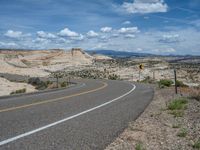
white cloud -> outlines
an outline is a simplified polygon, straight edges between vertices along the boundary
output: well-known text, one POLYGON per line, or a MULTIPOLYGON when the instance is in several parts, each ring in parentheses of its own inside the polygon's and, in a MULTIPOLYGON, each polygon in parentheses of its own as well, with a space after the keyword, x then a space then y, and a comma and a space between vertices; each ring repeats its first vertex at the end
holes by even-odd
POLYGON ((37 34, 38 37, 43 38, 52 39, 57 37, 55 35, 51 33, 47 33, 43 31, 38 31, 37 34))
POLYGON ((20 38, 30 36, 30 34, 24 34, 20 31, 18 31, 8 30, 4 35, 10 38, 17 38, 15 39, 20 38))
POLYGON ((79 36, 79 34, 75 32, 70 30, 71 29, 66 28, 62 30, 58 33, 59 36, 68 37, 75 37, 79 36))
POLYGON ((175 53, 177 51, 173 48, 166 48, 162 49, 157 49, 153 50, 154 52, 159 53, 175 53))
POLYGON ((70 38, 71 40, 75 40, 80 41, 84 40, 85 36, 81 34, 79 36, 75 36, 70 38))
POLYGON ((102 32, 107 33, 112 31, 112 27, 104 27, 100 29, 101 31, 102 32))
POLYGON ((0 46, 3 47, 10 48, 17 47, 17 44, 13 42, 0 42, 0 46))
POLYGON ((132 24, 131 23, 130 21, 125 21, 121 24, 128 25, 132 24))
POLYGON ((112 32, 108 33, 91 31, 83 35, 78 33, 78 36, 62 36, 58 36, 52 33, 40 32, 36 33, 38 36, 35 37, 31 36, 25 38, 24 36, 25 34, 19 31, 16 35, 11 37, 24 37, 22 38, 14 39, 2 37, 0 35, 0 47, 5 48, 22 48, 43 49, 62 48, 66 49, 70 47, 80 47, 84 49, 108 49, 129 51, 142 52, 161 54, 168 54, 172 53, 177 54, 200 54, 200 45, 199 41, 200 37, 200 32, 197 28, 193 27, 187 28, 173 27, 165 27, 161 30, 155 29, 150 29, 146 32, 142 31, 140 33, 139 28, 135 27, 116 29, 112 29, 112 32), (56 38, 53 38, 53 43, 51 38, 46 37, 53 37, 56 36, 56 38))
POLYGON ((87 34, 87 35, 89 38, 93 38, 98 36, 100 35, 92 30, 90 30, 87 34))
POLYGON ((127 34, 126 36, 125 34, 125 38, 135 38, 135 35, 131 34, 127 34))
POLYGON ((168 43, 174 43, 182 41, 181 40, 179 34, 164 34, 160 40, 159 38, 159 42, 168 43))
POLYGON ((131 27, 127 28, 122 28, 118 30, 119 33, 124 34, 129 34, 136 33, 140 32, 138 28, 136 27, 131 27))
POLYGON ((126 2, 123 3, 122 8, 128 13, 133 13, 131 14, 138 13, 144 14, 147 13, 152 13, 163 12, 167 12, 168 7, 166 3, 164 3, 164 0, 134 0, 132 3, 126 2))

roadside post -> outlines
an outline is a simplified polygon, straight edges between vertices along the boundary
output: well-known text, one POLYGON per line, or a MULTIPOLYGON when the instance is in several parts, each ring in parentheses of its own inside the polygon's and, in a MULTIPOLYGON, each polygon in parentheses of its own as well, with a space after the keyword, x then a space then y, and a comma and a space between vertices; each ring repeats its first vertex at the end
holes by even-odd
POLYGON ((174 74, 175 86, 175 93, 177 94, 178 93, 177 86, 177 78, 176 69, 174 69, 174 74))
POLYGON ((144 68, 144 66, 145 65, 141 64, 139 66, 139 81, 140 83, 141 76, 141 72, 144 68))

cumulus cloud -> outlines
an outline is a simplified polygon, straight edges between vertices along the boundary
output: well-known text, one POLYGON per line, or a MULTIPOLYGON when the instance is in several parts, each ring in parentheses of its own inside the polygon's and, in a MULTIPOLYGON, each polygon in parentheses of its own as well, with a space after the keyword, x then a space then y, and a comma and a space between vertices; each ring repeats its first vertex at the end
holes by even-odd
POLYGON ((134 0, 132 3, 126 2, 123 3, 122 8, 123 9, 128 13, 133 13, 131 14, 139 13, 144 14, 149 13, 166 12, 167 12, 168 7, 166 3, 165 4, 164 0, 134 0))
POLYGON ((104 27, 100 29, 101 31, 102 32, 107 33, 112 31, 112 27, 104 27))
POLYGON ((140 32, 138 28, 139 27, 132 27, 124 28, 124 27, 118 30, 118 32, 122 34, 129 34, 136 33, 140 32))
POLYGON ((69 38, 72 40, 80 41, 84 40, 85 36, 81 34, 78 35, 80 36, 76 36, 69 38))
POLYGON ((79 34, 75 32, 70 30, 71 29, 65 28, 58 33, 59 36, 68 37, 75 37, 79 36, 79 34))
POLYGON ((98 37, 100 35, 92 30, 91 30, 87 33, 87 37, 91 38, 98 37))
POLYGON ((52 39, 57 37, 55 35, 51 33, 47 33, 43 31, 39 31, 38 30, 37 35, 39 38, 43 38, 52 39))
POLYGON ((6 37, 13 38, 17 38, 15 39, 20 38, 30 36, 30 34, 23 34, 21 31, 17 31, 9 30, 4 34, 6 37))
MULTIPOLYGON (((96 33, 95 31, 90 31, 82 35, 77 33, 77 36, 65 36, 58 36, 58 34, 49 33, 42 31, 35 32, 37 36, 30 36, 25 38, 24 35, 28 35, 18 31, 9 32, 14 38, 23 37, 18 39, 6 38, 0 35, 0 47, 5 48, 24 48, 41 49, 62 48, 77 47, 77 45, 85 49, 103 49, 124 50, 128 50, 160 54, 172 54, 170 53, 179 54, 199 54, 199 49, 200 45, 199 42, 200 36, 200 32, 196 27, 184 28, 175 27, 171 28, 169 27, 162 30, 157 30, 153 29, 145 31, 141 31, 136 27, 130 27, 128 28, 124 27, 119 29, 112 28, 112 30, 109 34, 105 32, 100 32, 96 33), (55 36, 57 38, 52 38, 55 36)), ((75 33, 77 32, 71 31, 75 33)))

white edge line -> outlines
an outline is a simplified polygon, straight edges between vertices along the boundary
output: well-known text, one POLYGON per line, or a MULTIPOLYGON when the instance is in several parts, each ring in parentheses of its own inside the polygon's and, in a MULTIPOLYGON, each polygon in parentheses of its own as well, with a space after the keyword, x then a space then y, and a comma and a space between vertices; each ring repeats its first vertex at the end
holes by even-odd
POLYGON ((136 86, 133 84, 131 84, 133 88, 128 92, 114 99, 100 105, 84 111, 77 114, 63 119, 47 125, 33 130, 17 136, 4 140, 0 142, 0 146, 4 145, 17 140, 19 139, 33 134, 46 129, 56 125, 60 124, 64 122, 72 119, 87 113, 100 108, 107 105, 120 99, 128 95, 136 89, 136 86))

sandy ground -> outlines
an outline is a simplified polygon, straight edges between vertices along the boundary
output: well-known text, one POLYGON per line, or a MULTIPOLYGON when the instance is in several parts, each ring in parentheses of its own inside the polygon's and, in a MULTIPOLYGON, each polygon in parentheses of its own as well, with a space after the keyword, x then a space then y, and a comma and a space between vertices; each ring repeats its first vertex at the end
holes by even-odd
POLYGON ((172 116, 166 108, 166 104, 168 104, 170 100, 178 96, 173 95, 175 89, 156 89, 154 99, 144 112, 135 122, 131 122, 128 127, 115 141, 106 148, 106 150, 134 150, 139 142, 141 147, 146 150, 193 150, 193 146, 196 141, 200 140, 200 104, 197 100, 189 99, 188 100, 187 110, 184 110, 184 117, 176 117, 172 116), (177 134, 182 128, 185 128, 187 133, 186 137, 178 137, 177 134), (175 126, 179 126, 176 129, 175 126))
POLYGON ((27 91, 25 92, 33 92, 38 90, 34 89, 36 88, 31 85, 24 83, 10 82, 10 81, 0 77, 0 86, 1 84, 0 89, 0 96, 6 95, 10 95, 11 92, 21 89, 26 88, 27 91))

